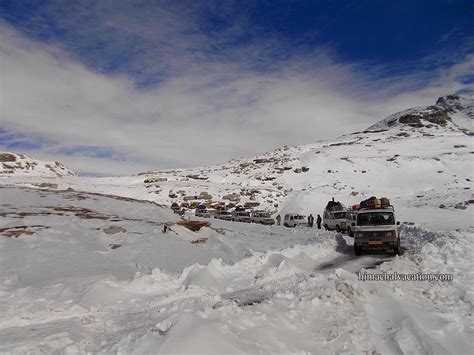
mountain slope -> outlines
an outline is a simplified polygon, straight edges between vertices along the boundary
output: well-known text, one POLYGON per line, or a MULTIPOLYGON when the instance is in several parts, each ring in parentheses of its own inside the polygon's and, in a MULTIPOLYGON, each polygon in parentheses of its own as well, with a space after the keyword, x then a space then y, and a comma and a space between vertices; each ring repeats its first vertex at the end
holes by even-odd
POLYGON ((74 172, 58 162, 46 162, 32 158, 27 155, 9 152, 0 152, 0 177, 5 176, 43 176, 45 177, 49 176, 54 177, 73 176, 77 175, 74 172))
POLYGON ((276 212, 320 213, 329 198, 334 197, 349 205, 372 195, 386 196, 403 205, 402 217, 411 222, 410 216, 412 208, 425 207, 430 210, 424 223, 429 225, 432 215, 437 221, 440 206, 445 206, 452 221, 464 216, 461 210, 467 208, 472 197, 470 186, 474 169, 471 132, 465 128, 472 120, 473 100, 468 97, 449 96, 439 99, 437 105, 413 109, 392 115, 365 131, 342 136, 335 140, 294 147, 285 147, 253 157, 234 160, 216 166, 142 174, 144 183, 151 199, 170 205, 173 201, 182 204, 185 199, 196 196, 198 200, 205 200, 211 194, 213 202, 260 203, 260 207, 276 212), (461 128, 458 122, 466 122, 461 128))

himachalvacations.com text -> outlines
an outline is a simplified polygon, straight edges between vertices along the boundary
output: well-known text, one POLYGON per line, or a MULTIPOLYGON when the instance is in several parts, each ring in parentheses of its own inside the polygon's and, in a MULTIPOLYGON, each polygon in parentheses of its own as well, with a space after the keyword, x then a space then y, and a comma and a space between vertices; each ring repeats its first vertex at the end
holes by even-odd
POLYGON ((361 281, 453 281, 453 274, 447 274, 433 273, 429 274, 421 273, 417 273, 407 274, 394 272, 392 273, 382 272, 384 273, 366 273, 358 272, 358 280, 361 281))

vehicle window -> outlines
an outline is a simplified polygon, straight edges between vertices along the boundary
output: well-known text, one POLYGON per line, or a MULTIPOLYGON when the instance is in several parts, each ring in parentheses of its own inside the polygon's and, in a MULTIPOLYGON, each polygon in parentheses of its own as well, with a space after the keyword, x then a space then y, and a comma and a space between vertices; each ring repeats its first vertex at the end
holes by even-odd
POLYGON ((339 213, 334 213, 334 218, 337 219, 345 219, 346 217, 346 213, 344 212, 337 212, 339 213))
POLYGON ((365 225, 391 225, 395 224, 394 216, 393 213, 389 212, 370 212, 368 213, 362 213, 357 215, 357 224, 362 226, 365 225))

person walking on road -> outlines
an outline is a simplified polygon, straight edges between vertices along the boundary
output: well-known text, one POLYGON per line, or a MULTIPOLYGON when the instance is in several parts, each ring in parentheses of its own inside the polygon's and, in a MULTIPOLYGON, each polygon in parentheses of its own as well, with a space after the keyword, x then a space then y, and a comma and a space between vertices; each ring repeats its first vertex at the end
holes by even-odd
POLYGON ((308 218, 308 223, 309 227, 311 227, 312 228, 314 224, 314 218, 311 213, 308 218))
POLYGON ((279 215, 278 214, 276 218, 277 224, 278 225, 280 225, 281 221, 281 216, 279 215))
POLYGON ((316 221, 318 229, 321 229, 321 225, 322 221, 321 217, 318 213, 317 218, 317 220, 316 221))

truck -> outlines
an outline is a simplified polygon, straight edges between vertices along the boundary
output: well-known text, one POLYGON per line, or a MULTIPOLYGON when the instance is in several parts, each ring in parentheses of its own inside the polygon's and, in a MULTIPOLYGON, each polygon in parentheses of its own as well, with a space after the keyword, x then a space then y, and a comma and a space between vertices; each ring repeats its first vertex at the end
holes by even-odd
POLYGON ((394 255, 399 255, 401 251, 400 244, 400 237, 397 226, 401 223, 396 220, 395 211, 392 205, 387 207, 373 208, 361 208, 356 211, 350 225, 351 232, 354 238, 354 252, 357 256, 362 255, 363 251, 368 250, 375 250, 385 251, 393 250, 394 255))

